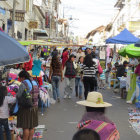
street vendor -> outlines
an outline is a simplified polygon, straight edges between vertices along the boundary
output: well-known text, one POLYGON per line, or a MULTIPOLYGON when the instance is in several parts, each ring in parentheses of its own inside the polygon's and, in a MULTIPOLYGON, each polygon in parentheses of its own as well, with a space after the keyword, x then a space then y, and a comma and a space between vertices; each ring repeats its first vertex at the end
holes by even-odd
POLYGON ((126 69, 129 63, 126 61, 125 62, 124 60, 123 65, 120 65, 117 70, 116 77, 124 77, 122 76, 126 77, 127 73, 127 69, 126 69))

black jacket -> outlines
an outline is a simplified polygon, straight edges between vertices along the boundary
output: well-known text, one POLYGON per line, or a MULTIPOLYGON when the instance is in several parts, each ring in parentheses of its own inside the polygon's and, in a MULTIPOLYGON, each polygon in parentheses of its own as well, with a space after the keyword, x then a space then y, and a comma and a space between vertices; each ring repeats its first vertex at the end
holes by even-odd
POLYGON ((76 75, 76 69, 74 67, 73 62, 67 61, 65 65, 66 67, 65 76, 67 77, 74 78, 76 75))
POLYGON ((120 77, 125 76, 126 71, 125 73, 125 67, 122 65, 121 65, 117 68, 117 72, 116 77, 120 77))

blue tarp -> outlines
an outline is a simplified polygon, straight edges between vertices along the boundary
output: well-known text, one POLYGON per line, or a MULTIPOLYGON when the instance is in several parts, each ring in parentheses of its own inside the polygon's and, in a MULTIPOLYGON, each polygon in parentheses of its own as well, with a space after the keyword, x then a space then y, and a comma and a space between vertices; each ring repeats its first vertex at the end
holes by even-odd
POLYGON ((106 41, 107 44, 111 43, 112 44, 134 44, 135 43, 140 39, 136 37, 130 32, 126 29, 125 29, 121 32, 119 32, 121 33, 116 36, 108 39, 106 41))

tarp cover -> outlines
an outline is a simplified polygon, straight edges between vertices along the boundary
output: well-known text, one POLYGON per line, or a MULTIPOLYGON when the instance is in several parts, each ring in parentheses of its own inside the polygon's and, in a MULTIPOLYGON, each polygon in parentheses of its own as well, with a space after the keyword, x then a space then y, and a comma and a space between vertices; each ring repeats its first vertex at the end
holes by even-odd
POLYGON ((21 63, 29 61, 29 55, 27 51, 24 47, 25 46, 23 46, 14 39, 13 38, 9 36, 5 33, 1 31, 0 32, 0 66, 3 66, 8 65, 21 63))
POLYGON ((119 32, 121 33, 116 36, 108 39, 106 41, 107 44, 111 43, 112 44, 134 44, 135 43, 140 39, 136 37, 130 32, 126 29, 125 29, 121 32, 119 32))
POLYGON ((125 57, 128 56, 129 58, 134 57, 140 57, 140 47, 136 47, 134 44, 130 44, 132 45, 129 45, 119 50, 119 53, 120 55, 125 57))

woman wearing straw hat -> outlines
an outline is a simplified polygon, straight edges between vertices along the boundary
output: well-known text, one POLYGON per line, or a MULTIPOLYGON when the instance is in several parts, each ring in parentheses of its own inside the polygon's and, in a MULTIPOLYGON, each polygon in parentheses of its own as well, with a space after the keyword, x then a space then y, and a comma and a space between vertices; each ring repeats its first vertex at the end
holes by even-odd
POLYGON ((80 129, 87 128, 95 130, 100 136, 101 140, 112 140, 109 138, 113 138, 115 140, 119 140, 119 133, 117 129, 115 124, 105 116, 105 113, 106 107, 110 107, 113 105, 109 103, 103 101, 103 97, 101 93, 97 92, 91 92, 89 93, 88 94, 87 99, 83 101, 78 101, 77 104, 85 106, 87 111, 83 116, 79 124, 78 123, 78 128, 80 129))

